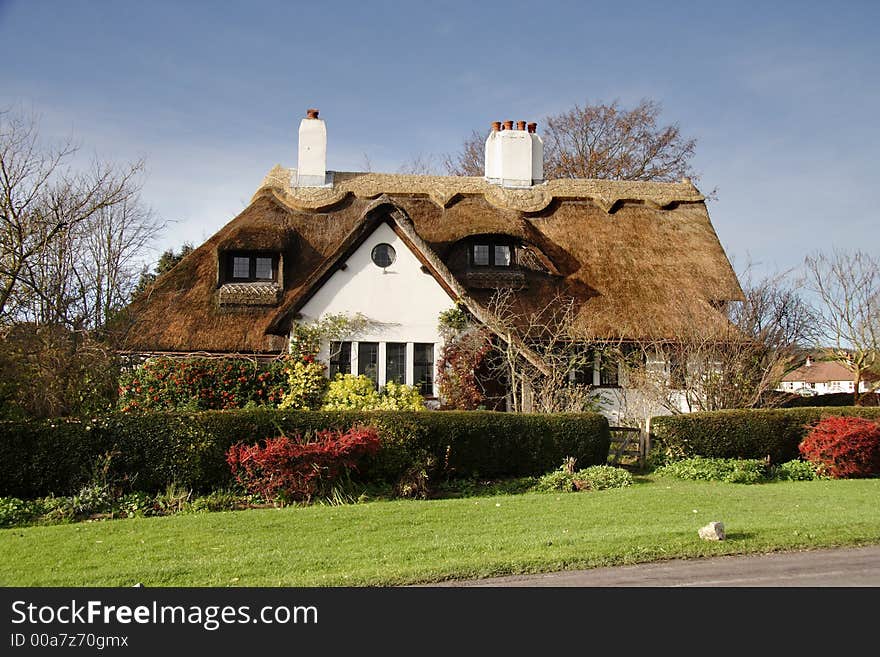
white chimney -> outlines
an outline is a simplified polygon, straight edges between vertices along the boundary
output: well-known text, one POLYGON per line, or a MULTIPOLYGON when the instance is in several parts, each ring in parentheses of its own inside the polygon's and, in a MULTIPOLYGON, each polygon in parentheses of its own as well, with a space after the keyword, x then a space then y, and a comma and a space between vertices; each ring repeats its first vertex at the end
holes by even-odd
POLYGON ((537 127, 537 123, 528 123, 528 131, 532 140, 532 184, 542 183, 544 179, 543 170, 543 158, 544 152, 543 141, 536 131, 537 127))
POLYGON ((519 121, 516 130, 513 126, 513 121, 507 120, 503 125, 499 122, 493 122, 492 129, 486 141, 485 154, 485 177, 489 182, 507 187, 518 188, 529 187, 537 183, 543 182, 543 142, 535 132, 536 124, 528 124, 528 131, 526 121, 519 121))
POLYGON ((328 184, 326 166, 327 136, 325 122, 318 118, 319 109, 308 109, 306 118, 301 121, 298 136, 298 160, 296 186, 301 187, 320 187, 328 184))

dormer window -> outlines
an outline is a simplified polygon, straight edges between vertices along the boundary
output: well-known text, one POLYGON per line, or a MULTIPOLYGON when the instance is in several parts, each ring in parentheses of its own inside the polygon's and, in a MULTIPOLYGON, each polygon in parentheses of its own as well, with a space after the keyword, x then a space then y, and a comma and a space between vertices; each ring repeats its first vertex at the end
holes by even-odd
POLYGON ((224 278, 226 282, 236 283, 253 282, 272 282, 277 280, 278 268, 278 256, 270 253, 238 252, 229 252, 226 257, 226 274, 224 278))
POLYGON ((471 248, 471 264, 475 267, 494 267, 503 268, 510 267, 513 262, 512 254, 513 250, 509 243, 491 240, 474 242, 471 248))

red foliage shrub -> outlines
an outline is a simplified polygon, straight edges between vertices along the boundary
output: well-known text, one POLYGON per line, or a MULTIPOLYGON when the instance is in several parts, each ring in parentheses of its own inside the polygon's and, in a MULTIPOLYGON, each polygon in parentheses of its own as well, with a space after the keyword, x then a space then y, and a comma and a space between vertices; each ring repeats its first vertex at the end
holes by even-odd
POLYGON ((292 439, 286 436, 265 439, 262 444, 247 445, 240 443, 232 446, 227 453, 227 461, 234 476, 249 492, 261 495, 268 502, 280 497, 294 501, 309 501, 320 488, 328 486, 345 471, 356 470, 361 457, 377 453, 381 444, 376 430, 371 427, 354 427, 345 432, 329 430, 318 431, 313 440, 305 441, 298 434, 292 439))
POLYGON ((799 446, 800 451, 806 460, 823 465, 825 473, 834 478, 856 478, 880 475, 880 423, 857 417, 830 416, 822 420, 812 427, 799 446))
POLYGON ((485 329, 467 333, 446 341, 441 351, 438 367, 438 383, 441 397, 445 400, 444 409, 467 410, 475 410, 484 402, 484 394, 478 381, 477 373, 492 347, 490 335, 485 329))

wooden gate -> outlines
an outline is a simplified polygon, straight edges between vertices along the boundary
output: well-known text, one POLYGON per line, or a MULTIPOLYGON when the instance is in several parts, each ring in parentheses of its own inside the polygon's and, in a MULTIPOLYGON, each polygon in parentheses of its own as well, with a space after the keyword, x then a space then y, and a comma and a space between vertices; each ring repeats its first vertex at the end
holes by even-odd
POLYGON ((641 428, 613 426, 609 427, 611 434, 611 441, 608 459, 608 463, 615 466, 644 468, 647 453, 650 448, 650 436, 641 428))

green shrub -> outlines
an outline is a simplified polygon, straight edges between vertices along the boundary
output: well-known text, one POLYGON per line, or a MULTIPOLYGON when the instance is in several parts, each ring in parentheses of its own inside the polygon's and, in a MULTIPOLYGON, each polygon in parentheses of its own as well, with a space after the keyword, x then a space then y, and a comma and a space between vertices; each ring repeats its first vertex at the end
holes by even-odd
POLYGON ((76 520, 77 515, 72 496, 63 496, 61 497, 49 496, 38 500, 44 511, 40 520, 51 523, 68 522, 76 520))
POLYGON ((381 410, 418 411, 426 409, 424 399, 419 391, 416 387, 392 382, 388 382, 380 392, 379 404, 377 410, 381 410))
POLYGON ((424 400, 416 387, 390 382, 377 392, 373 380, 364 375, 338 374, 330 384, 324 399, 323 410, 345 410, 368 411, 374 410, 401 411, 412 411, 425 410, 424 400))
POLYGON ((574 473, 565 471, 563 467, 541 476, 535 485, 534 490, 540 492, 573 492, 577 490, 574 483, 574 473))
POLYGON ((150 516, 157 515, 157 509, 154 496, 141 491, 136 491, 124 495, 119 498, 113 506, 117 515, 128 518, 150 516))
POLYGON ((0 497, 0 527, 8 527, 24 525, 29 523, 41 516, 44 511, 43 506, 37 501, 30 501, 12 497, 0 497))
POLYGON ((731 483, 759 483, 768 479, 767 463, 759 459, 737 459, 692 457, 671 462, 656 469, 654 473, 659 476, 666 476, 689 480, 716 481, 731 483))
POLYGON ((574 475, 575 486, 580 490, 602 490, 612 488, 619 488, 632 485, 633 481, 632 476, 628 471, 624 469, 606 465, 596 465, 576 471, 574 475))
POLYGON ((807 427, 828 416, 835 415, 871 418, 880 418, 880 408, 848 407, 728 410, 656 417, 652 419, 655 448, 674 458, 697 456, 720 458, 762 459, 769 456, 772 463, 780 463, 799 458, 798 446, 807 433, 807 427))
POLYGON ((0 494, 27 499, 49 494, 68 495, 92 481, 96 459, 112 451, 108 480, 121 483, 123 493, 133 490, 157 493, 172 483, 187 491, 205 492, 232 486, 232 477, 225 460, 229 446, 239 442, 252 442, 276 435, 311 435, 322 429, 347 429, 359 423, 376 427, 381 441, 380 453, 369 458, 357 476, 358 481, 396 482, 410 467, 432 467, 431 477, 482 478, 541 475, 572 454, 583 465, 604 464, 610 443, 607 419, 598 414, 516 414, 474 411, 364 412, 287 411, 272 409, 227 411, 122 413, 81 421, 75 419, 0 423, 0 494))
POLYGON ((221 489, 212 492, 204 496, 197 497, 191 504, 191 509, 196 512, 205 511, 226 511, 235 510, 247 506, 251 499, 246 495, 242 494, 226 489, 221 489))
POLYGON ((328 381, 325 375, 326 365, 313 360, 310 357, 304 360, 290 362, 287 368, 288 374, 287 391, 279 407, 284 409, 305 410, 312 410, 320 407, 328 386, 328 381))
POLYGON ((772 479, 780 481, 806 481, 825 478, 818 473, 816 465, 802 460, 793 460, 778 465, 772 468, 772 479))
POLYGON ((96 514, 110 511, 113 501, 110 489, 107 485, 97 484, 89 484, 81 488, 76 494, 72 496, 71 503, 75 517, 87 517, 96 514))
POLYGON ((534 486, 534 490, 541 492, 571 492, 585 490, 600 490, 625 487, 633 484, 632 475, 624 469, 606 465, 595 465, 572 472, 564 463, 560 468, 541 477, 534 486))

